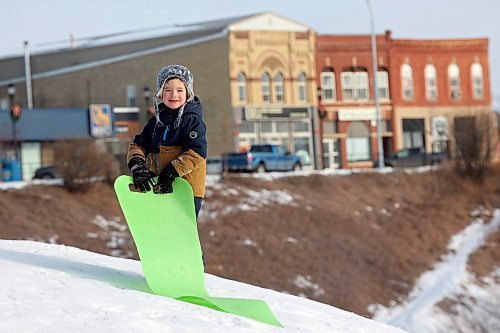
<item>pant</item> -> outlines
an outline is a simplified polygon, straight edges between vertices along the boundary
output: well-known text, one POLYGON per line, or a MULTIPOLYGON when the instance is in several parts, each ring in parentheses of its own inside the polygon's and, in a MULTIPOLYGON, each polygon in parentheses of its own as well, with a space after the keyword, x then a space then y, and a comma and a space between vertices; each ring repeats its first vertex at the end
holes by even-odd
MULTIPOLYGON (((198 219, 198 215, 201 208, 203 198, 199 197, 194 197, 194 203, 195 207, 196 219, 198 219)), ((205 267, 205 261, 203 251, 202 249, 202 258, 203 264, 205 267)))
POLYGON ((194 197, 194 203, 195 207, 196 219, 198 219, 199 212, 201 208, 203 198, 201 197, 194 197))

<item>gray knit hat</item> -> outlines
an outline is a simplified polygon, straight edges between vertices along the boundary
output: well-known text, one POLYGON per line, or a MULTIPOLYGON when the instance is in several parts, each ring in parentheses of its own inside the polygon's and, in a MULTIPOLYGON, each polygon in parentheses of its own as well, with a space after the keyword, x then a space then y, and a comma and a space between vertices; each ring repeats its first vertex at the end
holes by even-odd
MULTIPOLYGON (((158 101, 162 102, 162 96, 165 83, 169 80, 173 78, 177 78, 181 80, 186 87, 187 95, 186 104, 194 99, 194 78, 191 72, 185 66, 179 65, 170 65, 161 69, 157 76, 157 89, 154 100, 155 111, 155 115, 158 122, 160 121, 159 118, 158 101)), ((180 123, 183 112, 185 105, 184 103, 179 110, 178 116, 175 123, 174 127, 178 127, 180 123)))

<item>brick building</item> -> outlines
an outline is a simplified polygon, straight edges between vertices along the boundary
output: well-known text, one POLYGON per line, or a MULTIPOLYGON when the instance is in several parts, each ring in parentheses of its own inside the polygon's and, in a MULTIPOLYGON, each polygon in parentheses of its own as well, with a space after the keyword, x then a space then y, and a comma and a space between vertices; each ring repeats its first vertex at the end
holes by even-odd
MULTIPOLYGON (((372 82, 373 72, 370 36, 348 35, 321 35, 317 37, 316 57, 317 75, 316 79, 319 89, 322 132, 323 164, 325 168, 372 167, 373 156, 377 156, 376 114, 372 82)), ((383 36, 377 36, 378 70, 378 86, 383 123, 383 140, 384 152, 393 148, 393 135, 391 122, 393 118, 393 109, 389 78, 390 46, 391 42, 390 33, 383 36)))
MULTIPOLYGON (((488 39, 440 40, 412 40, 392 39, 390 31, 384 34, 376 36, 377 44, 378 86, 383 132, 382 136, 383 148, 386 155, 402 148, 423 147, 429 152, 447 149, 449 138, 449 129, 462 119, 482 113, 492 114, 489 78, 488 51, 488 39)), ((316 61, 318 74, 316 80, 321 93, 320 109, 323 117, 322 122, 323 159, 325 167, 341 167, 346 168, 371 166, 378 155, 377 147, 376 114, 374 99, 370 36, 345 36, 325 35, 317 37, 316 61)))
POLYGON ((488 39, 438 40, 406 40, 396 39, 392 41, 391 54, 391 79, 393 90, 394 117, 393 121, 395 136, 395 149, 410 147, 425 147, 427 152, 444 150, 448 138, 449 130, 456 127, 456 123, 462 119, 482 113, 492 114, 492 102, 490 90, 488 52, 488 39))

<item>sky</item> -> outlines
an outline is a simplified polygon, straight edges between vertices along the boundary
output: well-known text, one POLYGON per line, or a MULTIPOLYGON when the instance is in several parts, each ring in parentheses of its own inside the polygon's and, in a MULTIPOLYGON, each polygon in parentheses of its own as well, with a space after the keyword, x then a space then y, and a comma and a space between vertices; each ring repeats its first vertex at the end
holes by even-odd
MULTIPOLYGON (((458 319, 484 318, 483 304, 494 304, 493 312, 498 306, 499 284, 500 268, 479 282, 467 271, 468 260, 500 226, 500 208, 492 211, 480 206, 470 212, 471 223, 450 239, 447 253, 429 270, 422 274, 405 300, 388 308, 377 304, 369 305, 368 310, 374 314, 375 321, 315 301, 205 274, 206 289, 211 296, 264 300, 285 329, 279 328, 238 316, 152 294, 143 275, 139 261, 103 255, 62 245, 16 240, 0 240, 0 286, 0 332, 7 332, 88 332, 260 332, 326 332, 363 333, 368 332, 391 333, 435 333, 450 332, 458 319), (436 305, 447 299, 458 301, 457 317, 451 318, 436 305), (482 216, 492 216, 490 223, 481 220, 482 216)), ((51 181, 0 183, 0 189, 21 189, 27 185, 46 184, 59 185, 51 181)), ((256 194, 247 193, 239 196, 242 205, 259 207, 266 199, 260 196, 259 203, 255 201, 256 194)), ((207 187, 222 186, 224 191, 231 192, 237 190, 211 178, 207 187)), ((300 288, 313 288, 306 280, 294 279, 300 288)), ((468 331, 467 322, 461 323, 463 331, 468 331)), ((304 173, 288 173, 289 176, 304 176, 304 173)), ((289 206, 293 197, 281 203, 289 206)), ((421 168, 416 172, 424 172, 429 168, 421 168)), ((271 180, 273 173, 263 178, 271 180)), ((497 318, 493 325, 500 324, 497 318)), ((55 243, 58 237, 51 237, 55 243)), ((346 176, 352 173, 340 173, 346 176)))
MULTIPOLYGON (((365 0, 307 0, 259 0, 245 1, 223 0, 185 0, 181 1, 139 0, 22 0, 18 1, 0 0, 0 29, 2 33, 0 41, 0 56, 22 51, 23 41, 27 40, 35 51, 39 45, 55 41, 69 40, 70 32, 77 38, 158 26, 173 23, 191 23, 269 11, 285 16, 310 27, 323 34, 370 34, 369 11, 365 0)), ((391 30, 394 38, 464 38, 487 37, 490 41, 490 57, 492 92, 495 107, 500 110, 500 21, 497 16, 500 11, 500 0, 426 0, 412 1, 390 0, 371 0, 375 29, 376 33, 382 33, 386 30, 391 30)))

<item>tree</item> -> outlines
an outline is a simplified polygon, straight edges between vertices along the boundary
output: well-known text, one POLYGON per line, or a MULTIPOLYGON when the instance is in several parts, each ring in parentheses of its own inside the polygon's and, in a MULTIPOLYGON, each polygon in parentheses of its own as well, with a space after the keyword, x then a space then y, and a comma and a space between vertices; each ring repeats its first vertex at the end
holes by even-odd
POLYGON ((55 165, 61 176, 64 182, 64 186, 70 191, 75 192, 80 192, 88 190, 94 184, 96 180, 104 180, 113 181, 119 173, 118 163, 110 154, 106 154, 98 150, 94 140, 87 140, 83 139, 81 140, 59 141, 54 144, 54 151, 55 165))
POLYGON ((463 117, 456 117, 452 127, 450 140, 452 149, 451 152, 454 159, 457 172, 464 175, 479 181, 482 181, 485 172, 489 167, 493 157, 496 138, 496 135, 493 123, 493 118, 491 112, 482 112, 474 115, 463 117))

